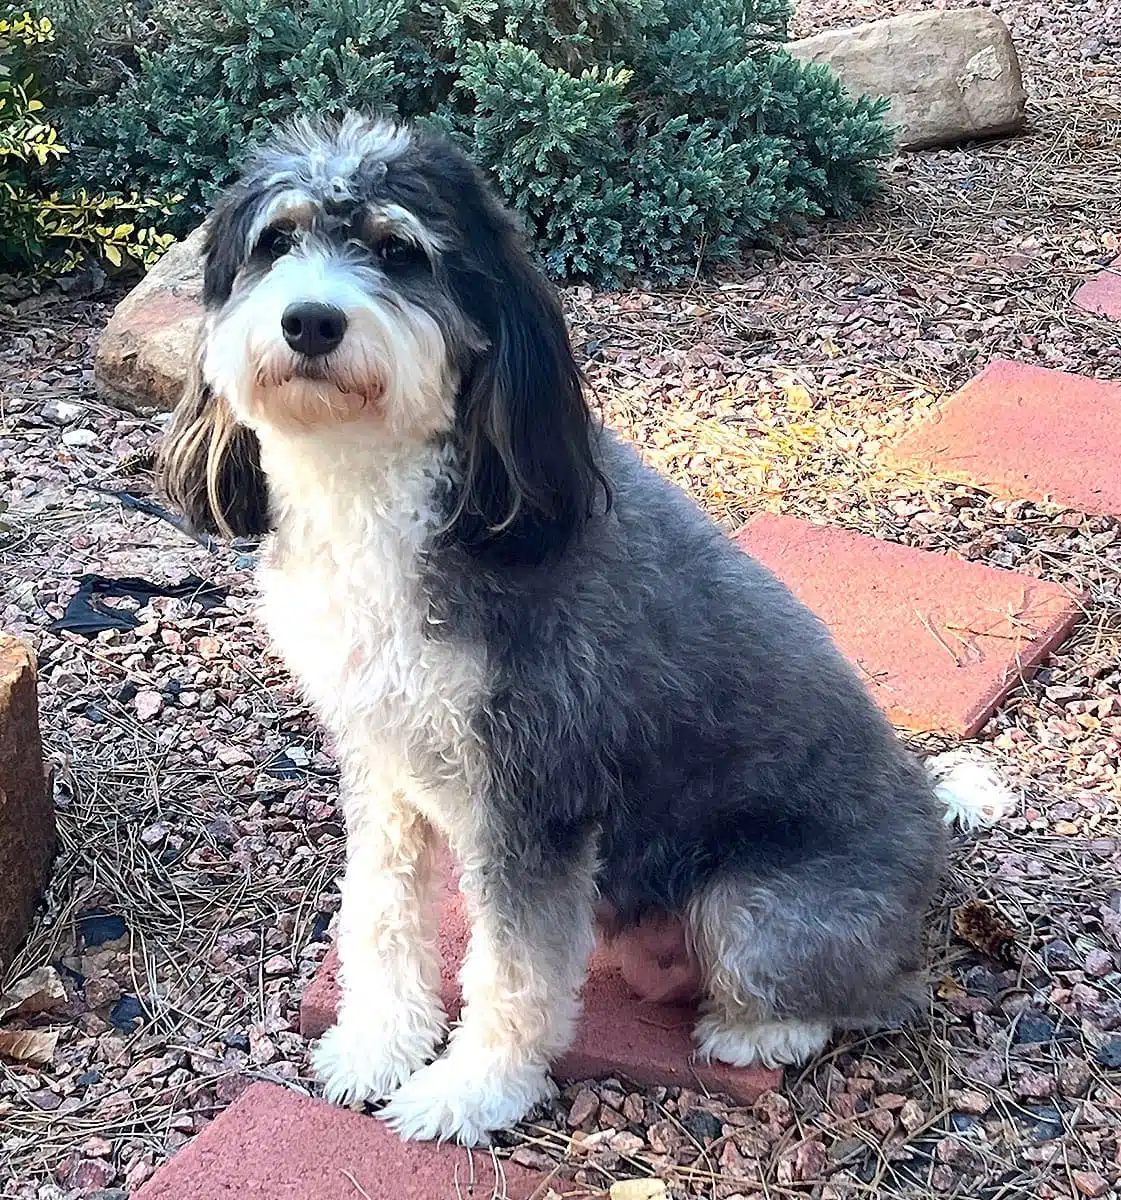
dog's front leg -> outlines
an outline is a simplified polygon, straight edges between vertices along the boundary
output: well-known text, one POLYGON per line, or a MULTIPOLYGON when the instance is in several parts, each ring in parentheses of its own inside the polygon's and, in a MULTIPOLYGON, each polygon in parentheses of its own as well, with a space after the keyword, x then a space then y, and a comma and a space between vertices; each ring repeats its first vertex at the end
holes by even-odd
POLYGON ((435 919, 430 901, 435 835, 427 820, 409 804, 406 793, 392 781, 373 781, 359 774, 343 792, 347 824, 347 858, 338 931, 341 995, 337 1022, 316 1047, 313 1062, 329 1101, 351 1104, 382 1099, 397 1089, 412 1073, 432 1059, 446 1032, 446 1017, 439 994, 440 974, 435 919))
POLYGON ((569 1047, 580 1010, 579 996, 594 940, 594 871, 590 853, 577 863, 543 865, 509 848, 466 868, 460 882, 472 920, 470 947, 461 974, 465 1009, 443 1057, 417 1073, 396 1093, 382 1114, 402 1137, 424 1139, 455 1139, 468 1145, 487 1141, 489 1132, 511 1126, 553 1093, 549 1064, 569 1047))

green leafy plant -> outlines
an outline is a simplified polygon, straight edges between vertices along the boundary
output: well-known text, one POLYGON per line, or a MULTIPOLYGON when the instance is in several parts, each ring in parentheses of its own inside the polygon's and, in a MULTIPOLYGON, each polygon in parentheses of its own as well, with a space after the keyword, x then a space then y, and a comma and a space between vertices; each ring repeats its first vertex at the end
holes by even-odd
POLYGON ((70 152, 45 114, 35 67, 35 53, 53 40, 54 31, 50 19, 11 9, 0 11, 0 267, 10 270, 68 271, 79 264, 88 253, 96 254, 118 268, 127 257, 147 267, 173 240, 173 234, 158 232, 157 223, 168 217, 171 204, 132 196, 92 195, 80 187, 66 195, 50 184, 51 168, 70 152))
POLYGON ((182 233, 195 224, 248 151, 277 121, 301 113, 330 114, 354 107, 420 121, 460 142, 492 175, 509 203, 519 210, 550 273, 608 285, 634 273, 660 280, 680 279, 703 266, 735 260, 748 243, 769 240, 815 216, 849 216, 877 192, 876 160, 890 149, 882 102, 848 96, 828 69, 795 62, 782 48, 789 17, 789 0, 289 0, 194 0, 189 6, 157 0, 147 20, 157 31, 137 54, 137 67, 91 106, 70 110, 63 129, 75 152, 66 168, 76 178, 98 178, 113 188, 182 195, 172 228, 182 233))

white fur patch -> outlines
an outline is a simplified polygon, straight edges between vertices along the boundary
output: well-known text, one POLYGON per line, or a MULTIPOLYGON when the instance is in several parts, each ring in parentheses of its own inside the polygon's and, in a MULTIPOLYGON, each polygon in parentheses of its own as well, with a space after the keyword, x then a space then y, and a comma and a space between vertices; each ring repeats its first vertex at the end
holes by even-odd
POLYGON ((727 1023, 714 1012, 702 1016, 695 1029, 694 1036, 697 1043, 697 1056, 704 1060, 717 1060, 736 1067, 762 1065, 771 1068, 805 1064, 822 1051, 830 1040, 832 1029, 828 1023, 819 1021, 777 1020, 742 1026, 727 1023))
POLYGON ((944 820, 946 824, 957 823, 962 830, 969 831, 992 824, 1014 812, 1017 806, 1016 799, 991 766, 972 750, 957 750, 932 757, 924 763, 934 783, 936 795, 945 806, 944 820))
POLYGON ((402 1138, 424 1140, 454 1140, 466 1145, 488 1144, 490 1131, 508 1128, 524 1117, 536 1105, 557 1094, 543 1064, 510 1062, 502 1050, 486 1050, 470 1040, 455 1039, 445 1056, 414 1074, 396 1093, 380 1114, 402 1138))

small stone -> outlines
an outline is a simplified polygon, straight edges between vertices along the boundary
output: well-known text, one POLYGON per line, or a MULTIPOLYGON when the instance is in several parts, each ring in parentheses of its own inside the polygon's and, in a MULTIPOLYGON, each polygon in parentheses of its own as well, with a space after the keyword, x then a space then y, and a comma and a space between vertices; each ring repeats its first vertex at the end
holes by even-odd
POLYGON ((1031 1130, 1031 1135, 1034 1141, 1039 1142, 1052 1141, 1063 1136, 1064 1132, 1063 1116, 1054 1105, 1025 1105, 1025 1109, 1032 1119, 1031 1130))
POLYGON ((87 448, 99 442, 99 435, 92 430, 85 428, 67 429, 61 436, 62 443, 70 448, 87 448))
POLYGON ((137 692, 133 702, 134 708, 140 720, 145 721, 153 719, 160 714, 164 706, 164 698, 159 692, 149 689, 145 689, 137 692))
POLYGON ((800 1181, 810 1181, 820 1179, 825 1173, 828 1163, 828 1157, 824 1145, 819 1140, 808 1140, 798 1147, 795 1157, 795 1176, 800 1181))
POLYGON ((231 1074, 219 1077, 214 1086, 215 1095, 219 1103, 224 1106, 228 1106, 253 1084, 254 1080, 252 1076, 231 1074))
POLYGON ((1094 949, 1088 953, 1084 961, 1083 968, 1088 976, 1098 979, 1103 978, 1114 970, 1114 963, 1113 956, 1103 949, 1094 949))
POLYGON ((78 420, 85 410, 82 406, 62 400, 49 400, 42 406, 41 413, 44 420, 57 425, 68 425, 78 420))
POLYGON ((1093 1200, 1097 1200, 1109 1191, 1109 1184, 1107 1180, 1097 1173, 1088 1171, 1073 1171, 1071 1177, 1076 1189, 1080 1194, 1093 1200))
POLYGON ((584 1087, 577 1095, 568 1114, 567 1123, 569 1128, 574 1129, 593 1123, 600 1110, 600 1099, 592 1089, 584 1087))
POLYGON ((622 1113, 604 1103, 600 1108, 598 1118, 599 1125, 611 1130, 621 1130, 627 1127, 628 1122, 622 1113))
POLYGON ((676 1123, 668 1119, 663 1119, 651 1125, 647 1132, 648 1143, 655 1154, 668 1157, 675 1157, 684 1140, 683 1133, 676 1123))
POLYGON ((1070 1059, 1061 1065, 1059 1077, 1059 1089, 1063 1096, 1070 1098, 1078 1098, 1085 1095, 1093 1079, 1093 1073, 1088 1065, 1080 1059, 1070 1059))
POLYGON ((112 1165, 104 1161, 96 1159, 89 1159, 81 1161, 70 1173, 68 1180, 70 1186, 77 1188, 84 1192, 88 1192, 95 1189, 104 1189, 114 1178, 116 1173, 112 1165))
POLYGON ((87 1005, 92 1009, 99 1009, 116 1003, 121 998, 121 990, 117 981, 110 976, 101 976, 86 979, 83 991, 87 1005))
POLYGON ((1046 963, 1051 970, 1068 971, 1079 967, 1079 959, 1077 953, 1070 943, 1062 939, 1056 939, 1045 946, 1044 951, 1046 963))
POLYGON ((615 1110, 621 1113, 625 1097, 623 1092, 607 1086, 602 1086, 599 1093, 602 1104, 606 1105, 615 1110))
POLYGON ((251 1042, 250 1061, 257 1065, 266 1065, 276 1060, 279 1056, 279 1052, 273 1040, 262 1034, 255 1037, 251 1036, 251 1042))
POLYGON ((771 1091, 765 1094, 758 1100, 755 1106, 755 1111, 758 1116, 767 1123, 782 1129, 788 1128, 793 1122, 793 1113, 791 1105, 788 1099, 779 1093, 771 1091))
POLYGON ((1004 1079, 1004 1064, 1001 1058, 993 1052, 982 1055, 968 1063, 964 1069, 964 1073, 972 1080, 992 1086, 998 1086, 1004 1079))
POLYGON ((556 1164, 540 1151, 528 1146, 519 1146, 510 1155, 511 1161, 530 1170, 545 1172, 551 1172, 555 1170, 556 1164))
POLYGON ((907 1101, 906 1097, 897 1093, 885 1093, 875 1098, 874 1103, 875 1107, 885 1109, 891 1111, 901 1110, 907 1101))
POLYGON ((242 748, 237 746, 225 746, 218 749, 215 756, 220 763, 227 766, 246 765, 253 763, 252 755, 242 748))
POLYGON ((982 1093, 972 1090, 964 1090, 958 1094, 954 1102, 954 1111, 975 1116, 982 1116, 989 1112, 991 1105, 990 1099, 982 1093))
POLYGON ((937 1192, 948 1192, 954 1187, 955 1181, 954 1173, 949 1167, 939 1164, 934 1167, 931 1173, 931 1185, 937 1192))
POLYGON ((109 1018, 111 1024, 116 1028, 129 1033, 134 1032, 137 1024, 144 1016, 144 1011, 138 999, 130 995, 123 995, 110 1011, 109 1018))
POLYGON ((48 1088, 42 1088, 37 1090, 26 1092, 25 1097, 29 1103, 44 1111, 56 1111, 62 1103, 62 1097, 48 1088))
POLYGON ((882 1136, 888 1136, 895 1128, 895 1116, 891 1111, 883 1109, 874 1109, 868 1116, 869 1124, 882 1136))
POLYGON ((1052 1041, 1055 1030, 1054 1022, 1048 1017, 1037 1009, 1029 1009, 1022 1013, 1016 1025, 1013 1037, 1013 1042, 1021 1044, 1048 1044, 1052 1041))
POLYGON ((1013 1082, 1013 1093, 1019 1099, 1046 1099, 1053 1095, 1055 1090, 1055 1081, 1052 1076, 1039 1072, 1029 1071, 1013 1082))
MULTIPOLYGON (((609 1191, 609 1200, 665 1200, 668 1192, 664 1180, 651 1178, 618 1181, 612 1184, 609 1191)), ((550 1170, 554 1169, 555 1164, 550 1164, 550 1170)))
POLYGON ((291 975, 295 972, 294 965, 290 959, 282 955, 274 955, 266 960, 263 967, 265 977, 273 978, 291 975))
POLYGON ((1113 1036, 1106 1039, 1100 1044, 1095 1053, 1096 1060, 1100 1065, 1113 1070, 1121 1068, 1121 1036, 1113 1036))
POLYGON ((646 1118, 646 1105, 642 1096, 633 1093, 627 1095, 622 1110, 624 1117, 633 1124, 639 1124, 644 1122, 646 1118))
POLYGON ((913 1099, 907 1101, 900 1111, 900 1121, 907 1133, 913 1135, 920 1130, 926 1121, 926 1115, 921 1105, 913 1099))
POLYGON ((144 829, 140 835, 140 840, 146 847, 153 848, 163 844, 169 833, 169 826, 161 822, 152 825, 144 829))
POLYGON ((713 1114, 702 1109, 694 1109, 681 1118, 681 1124, 687 1132, 699 1145, 704 1146, 719 1139, 723 1134, 723 1126, 721 1121, 713 1114))
POLYGON ((626 1129, 613 1134, 608 1144, 613 1151, 623 1156, 633 1156, 643 1149, 645 1144, 642 1138, 626 1129))
POLYGON ((973 1153, 967 1145, 955 1137, 947 1137, 938 1142, 935 1147, 935 1156, 936 1160, 947 1165, 963 1167, 967 1166, 973 1159, 973 1153))

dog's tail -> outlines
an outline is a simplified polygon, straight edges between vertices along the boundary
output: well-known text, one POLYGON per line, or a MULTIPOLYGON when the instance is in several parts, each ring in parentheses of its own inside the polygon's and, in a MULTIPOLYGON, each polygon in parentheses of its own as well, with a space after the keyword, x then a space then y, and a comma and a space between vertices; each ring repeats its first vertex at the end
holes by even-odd
POLYGON ((1014 795, 992 767, 974 750, 956 750, 926 759, 925 764, 934 785, 936 795, 945 807, 944 821, 948 824, 956 823, 962 830, 969 831, 995 823, 1015 810, 1016 802, 1014 795))

